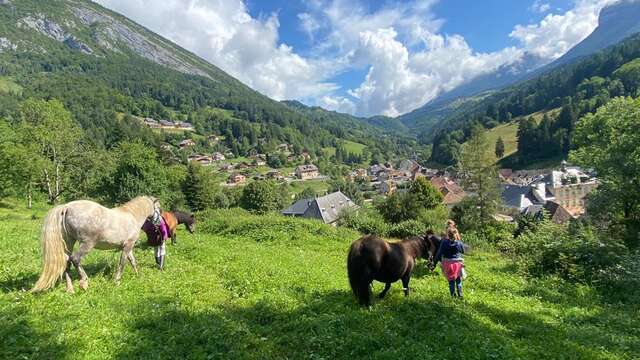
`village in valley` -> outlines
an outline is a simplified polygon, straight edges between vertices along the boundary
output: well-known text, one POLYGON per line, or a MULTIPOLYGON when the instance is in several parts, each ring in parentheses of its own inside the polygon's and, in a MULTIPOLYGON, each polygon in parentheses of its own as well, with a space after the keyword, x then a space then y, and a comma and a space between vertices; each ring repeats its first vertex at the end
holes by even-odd
MULTIPOLYGON (((211 170, 212 174, 221 179, 220 185, 224 187, 240 187, 251 181, 270 180, 280 184, 306 183, 325 184, 331 178, 322 174, 313 161, 318 159, 305 149, 296 155, 291 144, 280 143, 273 153, 265 154, 252 150, 247 157, 236 156, 221 143, 223 136, 212 134, 206 136, 206 141, 197 141, 186 135, 193 130, 193 125, 187 122, 160 120, 145 118, 142 122, 151 129, 174 130, 185 131, 185 138, 173 144, 163 143, 160 148, 180 162, 180 156, 185 156, 188 163, 196 163, 211 170), (269 156, 276 156, 284 160, 281 167, 270 167, 267 162, 269 156)), ((515 170, 505 168, 499 169, 501 205, 494 217, 495 221, 514 222, 518 215, 527 215, 540 219, 544 214, 555 223, 566 223, 585 214, 585 197, 599 185, 594 173, 568 164, 565 160, 555 168, 545 169, 515 170)), ((450 209, 461 202, 467 195, 454 169, 446 170, 425 167, 414 158, 359 167, 354 165, 342 180, 356 184, 364 199, 363 205, 371 204, 376 197, 387 197, 397 192, 405 192, 416 178, 426 178, 443 195, 443 204, 450 209)), ((315 197, 292 202, 291 207, 281 210, 284 215, 314 218, 335 225, 343 209, 357 208, 358 205, 341 192, 328 193, 325 186, 321 186, 315 197)))

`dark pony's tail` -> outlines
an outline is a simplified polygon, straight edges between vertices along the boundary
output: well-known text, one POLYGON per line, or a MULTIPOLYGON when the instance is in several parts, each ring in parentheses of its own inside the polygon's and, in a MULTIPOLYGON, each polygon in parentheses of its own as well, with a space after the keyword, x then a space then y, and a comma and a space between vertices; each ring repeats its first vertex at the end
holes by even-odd
POLYGON ((370 284, 372 280, 370 267, 368 262, 367 250, 360 239, 351 245, 348 256, 347 261, 348 276, 351 288, 360 305, 369 306, 371 302, 370 284))

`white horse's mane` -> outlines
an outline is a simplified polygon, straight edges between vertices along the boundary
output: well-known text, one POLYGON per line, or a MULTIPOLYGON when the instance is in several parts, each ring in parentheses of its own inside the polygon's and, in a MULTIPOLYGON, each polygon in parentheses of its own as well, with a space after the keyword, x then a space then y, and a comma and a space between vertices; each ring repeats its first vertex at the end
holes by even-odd
POLYGON ((148 196, 139 196, 118 207, 117 209, 131 213, 135 218, 146 217, 152 210, 154 205, 153 202, 154 202, 152 198, 148 196))

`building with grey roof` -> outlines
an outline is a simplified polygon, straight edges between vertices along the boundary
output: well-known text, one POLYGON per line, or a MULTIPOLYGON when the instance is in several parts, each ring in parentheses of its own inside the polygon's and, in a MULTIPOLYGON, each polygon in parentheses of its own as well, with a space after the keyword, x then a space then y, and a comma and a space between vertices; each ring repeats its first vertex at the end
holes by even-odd
POLYGON ((334 224, 339 218, 341 212, 345 209, 354 209, 359 207, 354 202, 341 192, 339 191, 321 197, 304 199, 298 200, 288 208, 282 211, 282 215, 289 216, 318 219, 327 224, 334 224))

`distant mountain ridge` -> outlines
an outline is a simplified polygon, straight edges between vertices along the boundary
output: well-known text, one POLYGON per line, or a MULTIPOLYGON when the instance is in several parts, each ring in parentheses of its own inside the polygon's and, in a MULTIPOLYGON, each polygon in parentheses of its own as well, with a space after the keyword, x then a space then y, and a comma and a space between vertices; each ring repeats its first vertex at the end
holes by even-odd
POLYGON ((413 132, 429 133, 449 117, 459 112, 464 112, 475 105, 479 98, 483 98, 495 91, 542 74, 559 66, 569 63, 618 43, 631 35, 640 32, 640 0, 624 0, 605 7, 600 13, 598 26, 591 34, 561 57, 547 65, 543 59, 531 54, 525 54, 522 61, 501 67, 495 72, 481 76, 448 92, 441 95, 419 108, 396 118, 413 132))
POLYGON ((10 116, 21 101, 28 97, 60 100, 98 146, 113 146, 123 125, 120 119, 128 115, 191 122, 198 133, 232 134, 235 143, 227 145, 242 155, 261 144, 259 139, 294 145, 299 150, 319 151, 339 140, 356 140, 370 147, 380 146, 380 153, 409 152, 408 145, 415 146, 415 140, 388 135, 385 145, 377 141, 384 131, 360 118, 323 114, 276 101, 252 89, 214 65, 125 17, 88 0, 0 0, 0 82, 21 88, 21 94, 0 95, 0 116, 10 116))

